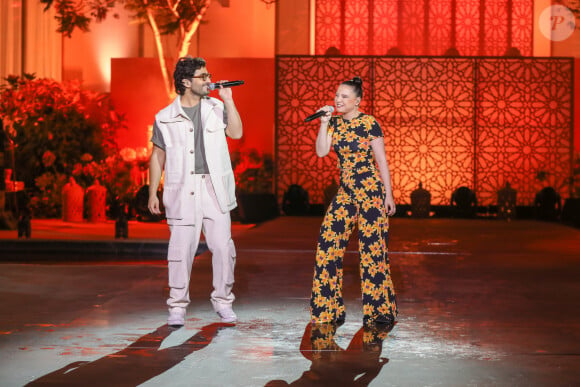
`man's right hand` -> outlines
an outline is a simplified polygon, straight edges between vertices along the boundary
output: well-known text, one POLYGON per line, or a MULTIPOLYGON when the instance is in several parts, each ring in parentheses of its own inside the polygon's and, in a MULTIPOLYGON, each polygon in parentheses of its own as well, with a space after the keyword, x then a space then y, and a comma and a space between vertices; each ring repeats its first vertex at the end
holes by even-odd
POLYGON ((151 213, 155 215, 160 215, 161 213, 160 209, 159 208, 159 200, 157 196, 156 195, 154 196, 150 196, 148 202, 148 208, 151 213))

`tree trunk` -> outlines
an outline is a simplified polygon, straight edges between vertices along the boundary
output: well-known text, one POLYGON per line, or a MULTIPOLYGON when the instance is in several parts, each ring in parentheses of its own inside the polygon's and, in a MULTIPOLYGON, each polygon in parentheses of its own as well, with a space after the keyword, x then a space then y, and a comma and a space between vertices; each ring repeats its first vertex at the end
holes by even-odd
POLYGON ((173 85, 169 77, 169 72, 165 58, 164 50, 161 38, 161 35, 151 8, 147 8, 147 16, 150 27, 151 26, 155 40, 156 47, 158 55, 159 64, 168 98, 172 99, 174 92, 173 85))
POLYGON ((206 12, 210 5, 211 0, 206 0, 204 5, 191 24, 187 25, 186 23, 184 26, 184 33, 180 38, 178 54, 178 58, 188 55, 189 49, 191 45, 191 41, 199 26, 206 12))

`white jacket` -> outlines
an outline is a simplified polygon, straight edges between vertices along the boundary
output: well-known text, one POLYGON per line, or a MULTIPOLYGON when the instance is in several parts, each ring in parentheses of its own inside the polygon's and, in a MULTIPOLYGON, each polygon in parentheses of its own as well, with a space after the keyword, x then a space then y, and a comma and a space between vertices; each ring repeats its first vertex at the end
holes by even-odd
MULTIPOLYGON (((170 105, 160 111, 155 117, 157 125, 163 136, 166 148, 165 174, 163 200, 168 223, 184 223, 193 222, 196 196, 194 189, 195 157, 195 149, 193 123, 183 111, 179 95, 170 105)), ((203 130, 203 135, 207 164, 220 209, 224 213, 233 209, 237 206, 235 194, 235 181, 227 143, 223 118, 224 104, 216 98, 202 98, 200 111, 203 130)))

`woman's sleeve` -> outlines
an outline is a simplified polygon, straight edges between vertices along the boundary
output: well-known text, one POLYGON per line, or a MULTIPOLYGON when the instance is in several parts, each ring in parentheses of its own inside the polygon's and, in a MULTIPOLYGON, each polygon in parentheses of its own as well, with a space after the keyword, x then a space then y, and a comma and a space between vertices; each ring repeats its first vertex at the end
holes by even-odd
POLYGON ((380 137, 384 137, 382 129, 379 124, 377 120, 373 117, 369 115, 369 120, 367 125, 369 133, 369 140, 371 141, 375 139, 380 137))

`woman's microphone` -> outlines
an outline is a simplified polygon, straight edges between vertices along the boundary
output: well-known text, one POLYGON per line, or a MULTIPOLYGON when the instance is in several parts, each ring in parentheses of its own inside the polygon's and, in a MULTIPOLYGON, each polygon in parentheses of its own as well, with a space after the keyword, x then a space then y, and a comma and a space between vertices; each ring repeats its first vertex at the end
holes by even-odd
POLYGON ((244 80, 238 80, 234 81, 227 81, 214 83, 210 83, 208 87, 209 87, 210 90, 213 90, 220 87, 220 86, 224 88, 230 88, 234 86, 238 86, 244 84, 244 80))
POLYGON ((332 113, 334 111, 334 107, 332 106, 329 107, 331 108, 327 111, 328 110, 321 110, 307 117, 304 121, 307 122, 311 121, 328 113, 328 112, 332 113))

